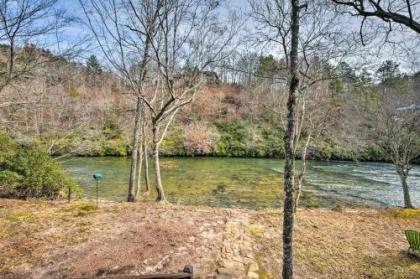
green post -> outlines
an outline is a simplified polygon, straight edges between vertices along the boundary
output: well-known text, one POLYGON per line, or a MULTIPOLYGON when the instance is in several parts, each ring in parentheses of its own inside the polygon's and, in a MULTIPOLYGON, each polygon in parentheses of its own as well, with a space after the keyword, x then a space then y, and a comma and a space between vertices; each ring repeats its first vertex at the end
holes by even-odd
POLYGON ((99 193, 98 187, 99 189, 99 180, 96 180, 96 204, 98 207, 98 198, 99 194, 98 191, 99 193))
POLYGON ((95 178, 96 184, 96 205, 98 206, 99 190, 99 182, 103 177, 102 173, 94 173, 93 176, 94 180, 95 178))

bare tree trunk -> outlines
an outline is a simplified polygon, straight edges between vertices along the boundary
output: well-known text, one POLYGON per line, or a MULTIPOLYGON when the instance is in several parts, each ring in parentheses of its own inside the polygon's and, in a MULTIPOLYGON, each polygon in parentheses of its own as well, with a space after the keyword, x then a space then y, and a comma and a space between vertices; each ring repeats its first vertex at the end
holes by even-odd
POLYGON ((300 171, 296 185, 295 201, 294 208, 294 213, 298 212, 297 211, 298 205, 302 190, 303 179, 306 173, 306 161, 307 151, 309 144, 311 140, 311 132, 309 132, 302 150, 302 156, 301 160, 302 162, 301 171, 300 171))
POLYGON ((145 138, 145 134, 144 133, 143 140, 143 145, 144 163, 145 168, 144 166, 145 186, 145 193, 143 194, 148 195, 150 192, 150 184, 149 175, 148 158, 148 154, 147 143, 145 138))
POLYGON ((129 182, 128 193, 127 202, 135 202, 136 198, 136 180, 137 164, 138 150, 138 146, 140 141, 141 127, 141 111, 142 101, 140 95, 137 98, 136 110, 135 121, 135 125, 133 133, 133 141, 131 159, 131 164, 129 182))
POLYGON ((141 141, 138 146, 137 167, 138 165, 137 175, 136 180, 137 178, 137 185, 136 194, 136 198, 138 198, 140 192, 141 184, 142 163, 143 161, 143 148, 142 139, 139 141, 141 141))
POLYGON ((413 204, 412 204, 409 192, 409 187, 407 182, 408 172, 403 170, 398 170, 398 173, 401 180, 402 184, 404 199, 404 207, 407 208, 414 208, 413 204))
POLYGON ((288 111, 287 116, 287 128, 284 140, 285 148, 284 186, 284 191, 285 195, 284 202, 283 239, 283 267, 282 271, 283 279, 293 279, 293 238, 294 216, 294 183, 295 161, 295 155, 294 138, 296 131, 297 99, 299 82, 298 71, 298 57, 299 23, 299 0, 291 0, 292 4, 291 27, 291 40, 290 63, 290 81, 289 94, 287 106, 288 111))
POLYGON ((160 166, 159 157, 159 152, 160 142, 158 136, 158 131, 156 127, 154 127, 153 130, 153 136, 154 150, 155 168, 156 184, 156 188, 158 196, 157 198, 157 202, 164 202, 166 201, 164 192, 161 180, 160 166))
POLYGON ((72 191, 71 187, 68 187, 68 197, 67 195, 68 203, 72 202, 71 201, 72 193, 72 191))
POLYGON ((7 76, 8 81, 10 81, 13 77, 14 61, 15 51, 14 44, 14 40, 12 40, 10 41, 9 52, 10 52, 9 55, 8 63, 7 76))

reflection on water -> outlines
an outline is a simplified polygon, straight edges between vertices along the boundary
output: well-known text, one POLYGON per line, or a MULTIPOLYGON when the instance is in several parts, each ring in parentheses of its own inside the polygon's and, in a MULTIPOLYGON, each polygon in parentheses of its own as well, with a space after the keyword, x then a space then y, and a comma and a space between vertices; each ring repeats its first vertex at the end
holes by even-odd
MULTIPOLYGON (((167 197, 170 202, 175 203, 224 207, 247 207, 251 208, 272 207, 280 207, 283 202, 282 180, 283 161, 274 159, 226 158, 164 158, 162 162, 162 177, 167 197)), ((304 184, 304 190, 301 204, 310 207, 318 206, 325 207, 332 207, 337 205, 348 206, 371 206, 375 207, 402 206, 403 202, 402 192, 399 179, 395 172, 393 165, 380 163, 327 162, 315 161, 309 161, 307 174, 304 184)), ((104 177, 100 185, 100 197, 115 200, 125 200, 128 182, 129 160, 125 158, 101 157, 103 158, 73 158, 62 163, 69 173, 82 187, 86 196, 94 196, 94 182, 91 175, 98 171, 103 173, 104 177)), ((420 206, 420 167, 416 166, 412 169, 409 181, 412 200, 415 206, 420 206)), ((154 200, 155 194, 153 190, 151 196, 143 199, 154 200)), ((150 175, 153 182, 152 167, 150 175)))

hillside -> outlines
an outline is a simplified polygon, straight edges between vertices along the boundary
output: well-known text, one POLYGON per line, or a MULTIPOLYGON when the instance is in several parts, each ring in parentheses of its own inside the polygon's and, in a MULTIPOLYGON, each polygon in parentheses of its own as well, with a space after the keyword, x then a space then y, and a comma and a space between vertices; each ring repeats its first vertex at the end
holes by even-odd
MULTIPOLYGON (((24 144, 30 142, 40 143, 51 155, 96 156, 127 156, 130 151, 135 103, 133 97, 116 76, 103 70, 98 62, 86 66, 68 61, 45 50, 31 50, 39 54, 30 75, 22 77, 12 85, 3 89, 0 94, 4 105, 0 106, 0 127, 19 142, 24 144)), ((266 157, 282 158, 287 88, 281 85, 274 88, 267 79, 255 80, 250 85, 226 83, 214 76, 212 82, 204 85, 195 99, 194 103, 184 108, 177 117, 162 145, 161 154, 167 156, 203 156, 266 157)), ((359 124, 361 117, 371 113, 360 106, 374 106, 380 87, 366 84, 360 87, 358 80, 343 87, 344 78, 320 83, 307 93, 307 114, 313 127, 305 125, 303 129, 302 142, 309 128, 315 132, 308 148, 308 157, 312 159, 343 160, 367 160, 380 161, 384 160, 369 133, 371 124, 359 124)), ((417 79, 403 77, 398 79, 398 86, 410 89, 414 86, 417 79)), ((150 142, 150 131, 146 130, 146 136, 150 142)))

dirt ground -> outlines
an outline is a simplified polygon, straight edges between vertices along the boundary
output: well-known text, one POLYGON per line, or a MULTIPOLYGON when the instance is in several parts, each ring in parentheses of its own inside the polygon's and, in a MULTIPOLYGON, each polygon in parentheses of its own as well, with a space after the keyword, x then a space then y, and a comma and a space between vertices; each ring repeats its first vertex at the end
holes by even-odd
MULTIPOLYGON (((31 202, 0 199, 0 278, 66 278, 175 272, 187 264, 193 264, 196 278, 281 278, 281 235, 282 217, 281 210, 262 210, 228 209, 168 205, 101 202, 98 208, 89 202, 66 203, 62 202, 31 202)), ((296 216, 295 273, 297 278, 420 278, 420 260, 406 254, 408 245, 403 233, 407 229, 420 229, 420 210, 384 209, 301 209, 296 216)))

